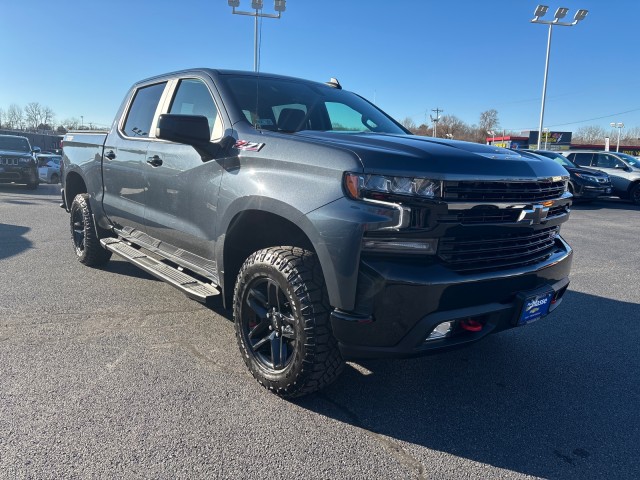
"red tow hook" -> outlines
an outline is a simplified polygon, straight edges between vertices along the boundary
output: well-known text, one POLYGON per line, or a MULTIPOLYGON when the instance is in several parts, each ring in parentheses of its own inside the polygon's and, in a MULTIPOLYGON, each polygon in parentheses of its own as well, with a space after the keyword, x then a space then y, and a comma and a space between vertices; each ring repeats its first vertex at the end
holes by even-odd
POLYGON ((483 326, 481 323, 475 320, 469 318, 460 322, 460 325, 462 329, 472 332, 478 332, 482 330, 483 326))

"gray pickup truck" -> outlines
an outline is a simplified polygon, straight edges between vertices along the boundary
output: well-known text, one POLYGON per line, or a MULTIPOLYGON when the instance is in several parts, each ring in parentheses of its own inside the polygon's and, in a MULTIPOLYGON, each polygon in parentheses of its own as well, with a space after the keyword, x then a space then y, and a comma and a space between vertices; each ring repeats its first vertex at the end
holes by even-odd
POLYGON ((150 78, 133 85, 107 134, 71 132, 64 139, 62 203, 69 212, 73 244, 79 261, 90 266, 103 265, 113 252, 203 303, 220 294, 226 308, 232 308, 238 344, 249 370, 262 385, 279 395, 291 398, 318 390, 337 378, 346 359, 414 356, 467 345, 495 332, 535 321, 557 308, 568 285, 572 251, 560 235, 560 225, 568 219, 571 201, 566 170, 551 160, 484 145, 415 136, 378 108, 333 80, 326 84, 275 75, 198 68, 150 78))

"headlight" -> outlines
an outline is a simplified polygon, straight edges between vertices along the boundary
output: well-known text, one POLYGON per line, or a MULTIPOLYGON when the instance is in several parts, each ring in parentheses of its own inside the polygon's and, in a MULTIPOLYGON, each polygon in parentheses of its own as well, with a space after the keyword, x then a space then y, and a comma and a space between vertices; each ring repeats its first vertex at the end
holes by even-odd
POLYGON ((365 198, 382 199, 389 195, 395 195, 416 196, 424 198, 433 198, 439 195, 440 186, 440 182, 424 178, 414 177, 406 177, 365 174, 358 174, 347 172, 344 177, 344 184, 345 190, 353 199, 361 199, 365 198))
POLYGON ((578 177, 583 179, 594 183, 598 183, 598 181, 596 177, 591 175, 579 173, 575 173, 578 177))

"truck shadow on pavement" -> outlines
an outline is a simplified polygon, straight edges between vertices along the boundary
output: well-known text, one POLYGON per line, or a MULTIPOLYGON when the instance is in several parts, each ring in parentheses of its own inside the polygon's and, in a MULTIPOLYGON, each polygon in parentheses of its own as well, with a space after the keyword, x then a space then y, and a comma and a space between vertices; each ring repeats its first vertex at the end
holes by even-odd
POLYGON ((640 305, 569 291, 559 312, 532 325, 493 336, 466 349, 410 360, 379 360, 350 364, 340 379, 324 392, 295 401, 298 406, 363 429, 382 444, 419 477, 430 477, 429 462, 438 462, 440 452, 524 474, 548 478, 638 478, 637 440, 640 429, 640 382, 637 375, 640 370, 640 305), (427 453, 416 445, 437 451, 427 453))
POLYGON ((32 247, 32 242, 23 235, 30 231, 30 228, 22 226, 0 223, 0 260, 17 255, 32 247))

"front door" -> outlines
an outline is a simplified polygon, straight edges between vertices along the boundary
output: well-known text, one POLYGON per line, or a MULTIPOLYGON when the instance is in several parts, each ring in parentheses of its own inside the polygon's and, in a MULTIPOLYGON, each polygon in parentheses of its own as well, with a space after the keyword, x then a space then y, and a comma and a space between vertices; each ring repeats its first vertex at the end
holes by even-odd
MULTIPOLYGON (((152 139, 146 152, 145 181, 147 188, 145 204, 145 221, 147 234, 160 242, 159 248, 197 265, 212 273, 216 271, 214 252, 218 195, 223 171, 221 165, 215 159, 204 161, 192 146, 152 139)), ((209 87, 201 79, 188 78, 179 80, 167 113, 206 116, 209 122, 212 140, 221 139, 223 131, 222 121, 209 87)))
POLYGON ((593 161, 593 166, 607 174, 611 179, 614 192, 618 194, 627 192, 630 183, 629 174, 625 171, 626 165, 620 159, 613 155, 606 153, 595 153, 593 161))

